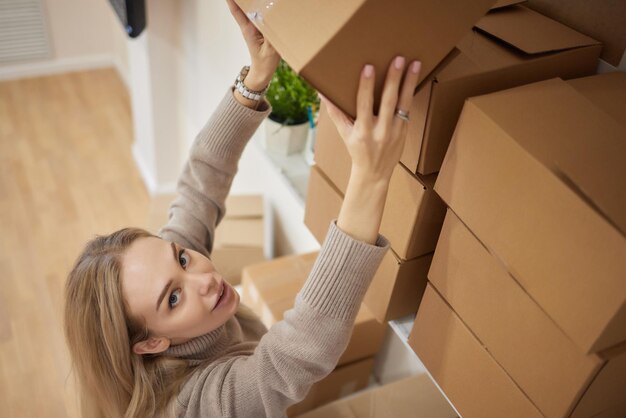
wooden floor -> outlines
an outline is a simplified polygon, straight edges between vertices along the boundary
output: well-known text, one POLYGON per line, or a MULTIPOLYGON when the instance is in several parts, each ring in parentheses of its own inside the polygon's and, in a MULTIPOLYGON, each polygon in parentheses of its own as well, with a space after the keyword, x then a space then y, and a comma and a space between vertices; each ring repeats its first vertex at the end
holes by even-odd
POLYGON ((95 234, 108 233, 127 225, 143 226, 148 211, 149 197, 131 157, 132 130, 129 98, 123 85, 112 68, 56 76, 0 82, 0 417, 78 417, 77 399, 62 328, 63 287, 67 273, 84 243, 95 234))

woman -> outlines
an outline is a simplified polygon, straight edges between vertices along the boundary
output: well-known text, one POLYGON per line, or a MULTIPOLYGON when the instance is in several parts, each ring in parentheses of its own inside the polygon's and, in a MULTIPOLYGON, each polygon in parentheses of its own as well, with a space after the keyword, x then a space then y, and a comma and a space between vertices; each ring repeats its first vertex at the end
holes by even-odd
POLYGON ((400 157, 406 134, 406 113, 418 78, 419 62, 407 63, 399 56, 390 64, 378 116, 373 115, 374 68, 369 65, 362 70, 357 98, 357 118, 354 122, 328 101, 325 105, 345 142, 352 159, 351 177, 338 219, 332 223, 312 272, 285 319, 268 330, 239 304, 239 296, 217 271, 209 258, 215 227, 224 216, 224 202, 244 146, 271 109, 261 97, 280 59, 277 53, 247 19, 241 10, 229 0, 229 8, 240 26, 251 56, 251 66, 240 87, 229 91, 195 141, 178 185, 179 198, 171 206, 169 221, 157 237, 139 229, 127 228, 89 242, 70 273, 66 287, 66 336, 82 392, 83 415, 87 417, 108 416, 283 417, 288 406, 303 399, 311 385, 332 371, 348 342, 358 306, 389 244, 378 232, 391 174, 400 157))

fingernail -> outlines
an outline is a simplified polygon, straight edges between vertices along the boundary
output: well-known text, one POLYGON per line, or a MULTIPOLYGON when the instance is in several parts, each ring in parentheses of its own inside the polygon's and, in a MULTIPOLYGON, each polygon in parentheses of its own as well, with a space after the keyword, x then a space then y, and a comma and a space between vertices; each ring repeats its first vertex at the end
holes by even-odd
POLYGON ((372 77, 374 72, 374 68, 372 65, 368 64, 364 66, 363 74, 365 78, 370 78, 372 77))
POLYGON ((414 73, 418 73, 420 69, 421 65, 421 62, 417 61, 414 61, 411 66, 411 71, 414 73))
POLYGON ((405 61, 405 58, 401 56, 397 56, 394 61, 394 65, 396 69, 402 69, 404 65, 405 61))

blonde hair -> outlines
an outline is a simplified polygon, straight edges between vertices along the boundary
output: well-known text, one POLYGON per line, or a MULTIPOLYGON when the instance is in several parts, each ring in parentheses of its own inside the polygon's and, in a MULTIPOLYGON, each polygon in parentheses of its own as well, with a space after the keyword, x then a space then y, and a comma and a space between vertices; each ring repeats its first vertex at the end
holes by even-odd
POLYGON ((105 236, 99 236, 88 243, 70 273, 66 285, 65 320, 65 333, 80 389, 82 415, 90 417, 107 417, 116 416, 129 418, 154 416, 165 411, 185 379, 195 368, 188 365, 188 361, 158 355, 142 356, 134 353, 131 348, 135 343, 146 339, 150 335, 142 321, 131 317, 123 298, 121 280, 121 258, 124 252, 136 239, 155 236, 144 230, 135 228, 126 228, 105 236))

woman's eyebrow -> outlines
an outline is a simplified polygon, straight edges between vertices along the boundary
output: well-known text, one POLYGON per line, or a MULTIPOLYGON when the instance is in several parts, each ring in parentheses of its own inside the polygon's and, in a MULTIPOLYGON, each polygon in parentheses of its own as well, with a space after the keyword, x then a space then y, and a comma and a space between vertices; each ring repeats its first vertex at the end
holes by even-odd
POLYGON ((170 279, 165 286, 161 292, 158 299, 156 307, 156 311, 158 312, 159 307, 173 281, 174 280, 170 279))
MULTIPOLYGON (((164 297, 167 292, 173 281, 174 280, 170 279, 165 286, 161 292, 158 298, 156 306, 156 310, 157 312, 164 297)), ((173 257, 175 262, 178 263, 178 257, 176 245, 172 242, 171 245, 173 257)))

